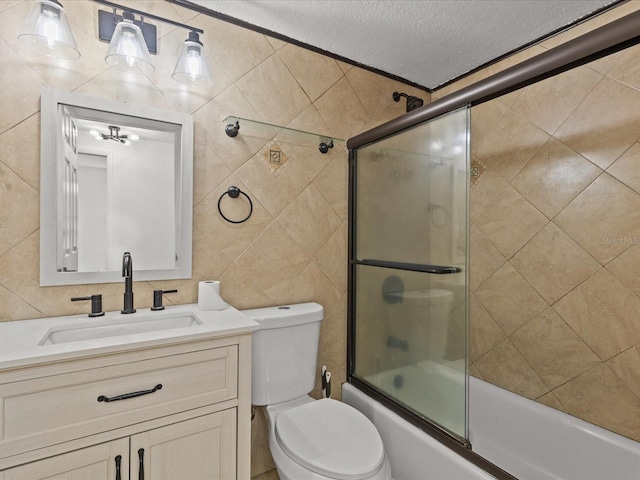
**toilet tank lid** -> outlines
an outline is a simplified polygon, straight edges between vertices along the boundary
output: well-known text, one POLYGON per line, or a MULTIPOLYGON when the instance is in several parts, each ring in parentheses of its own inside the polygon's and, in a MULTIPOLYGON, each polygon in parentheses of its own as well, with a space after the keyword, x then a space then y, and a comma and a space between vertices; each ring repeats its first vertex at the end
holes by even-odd
POLYGON ((288 327, 294 325, 300 325, 315 322, 320 322, 323 318, 323 307, 317 303, 313 302, 297 304, 246 310, 241 311, 255 321, 260 324, 260 329, 267 329, 288 327))
POLYGON ((448 290, 434 288, 432 289, 419 290, 394 293, 388 293, 389 296, 394 296, 401 297, 403 302, 415 305, 435 305, 449 303, 453 300, 453 293, 448 290))

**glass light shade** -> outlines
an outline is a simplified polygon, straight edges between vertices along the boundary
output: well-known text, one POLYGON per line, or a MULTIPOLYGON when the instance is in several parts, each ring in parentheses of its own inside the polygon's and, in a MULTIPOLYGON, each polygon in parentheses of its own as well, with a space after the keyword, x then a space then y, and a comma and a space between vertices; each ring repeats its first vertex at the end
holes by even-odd
POLYGON ((23 24, 21 32, 18 37, 23 44, 29 44, 45 54, 60 58, 71 59, 80 58, 80 53, 77 47, 62 5, 56 1, 44 0, 36 0, 23 24))
POLYGON ((118 23, 113 34, 105 59, 108 64, 124 71, 140 73, 150 73, 154 71, 154 67, 152 63, 149 51, 139 27, 130 20, 126 18, 118 23))
POLYGON ((204 53, 204 49, 201 43, 197 39, 197 34, 189 34, 189 39, 185 41, 181 52, 173 72, 172 77, 176 82, 183 84, 201 87, 206 87, 213 84, 213 80, 204 53))

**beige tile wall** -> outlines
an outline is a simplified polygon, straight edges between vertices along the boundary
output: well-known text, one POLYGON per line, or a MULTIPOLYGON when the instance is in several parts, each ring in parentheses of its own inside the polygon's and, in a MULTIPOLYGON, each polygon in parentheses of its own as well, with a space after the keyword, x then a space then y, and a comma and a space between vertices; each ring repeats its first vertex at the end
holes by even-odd
MULTIPOLYGON (((209 60, 215 82, 211 88, 190 90, 173 82, 169 76, 187 32, 158 22, 160 55, 153 58, 156 69, 148 78, 109 69, 103 59, 108 45, 97 41, 97 4, 89 1, 63 1, 82 56, 78 61, 62 61, 22 51, 16 36, 32 2, 0 0, 0 204, 0 322, 87 312, 90 306, 69 302, 70 297, 102 292, 106 310, 121 309, 123 285, 118 284, 39 287, 39 184, 40 86, 46 86, 193 114, 195 125, 195 154, 193 242, 193 279, 181 281, 135 282, 137 307, 149 307, 153 288, 179 288, 168 300, 179 304, 196 302, 198 280, 221 279, 223 297, 238 308, 269 306, 284 303, 317 301, 325 307, 326 317, 322 325, 320 359, 333 373, 336 386, 345 379, 346 319, 347 154, 342 145, 322 156, 315 147, 282 144, 288 162, 274 174, 265 163, 262 150, 266 141, 254 141, 241 135, 233 140, 224 134, 222 120, 229 114, 339 137, 344 139, 404 113, 402 103, 393 102, 391 94, 397 89, 429 99, 429 94, 341 62, 162 1, 122 1, 138 9, 205 29, 202 39, 210 53, 209 60), (231 185, 237 185, 254 199, 254 214, 246 224, 232 225, 220 219, 215 206, 219 197, 231 185)), ((273 468, 266 441, 264 418, 259 414, 254 422, 254 476, 273 468)), ((239 204, 231 204, 228 216, 235 214, 239 204)))
MULTIPOLYGON (((472 163, 479 166, 481 174, 471 182, 471 262, 470 357, 472 374, 509 390, 571 414, 640 442, 640 212, 640 81, 638 75, 640 47, 634 47, 479 106, 472 108, 472 163)), ((640 9, 640 2, 633 1, 488 69, 445 89, 449 92, 628 13, 640 9)), ((434 99, 443 95, 439 90, 433 94, 434 99)))

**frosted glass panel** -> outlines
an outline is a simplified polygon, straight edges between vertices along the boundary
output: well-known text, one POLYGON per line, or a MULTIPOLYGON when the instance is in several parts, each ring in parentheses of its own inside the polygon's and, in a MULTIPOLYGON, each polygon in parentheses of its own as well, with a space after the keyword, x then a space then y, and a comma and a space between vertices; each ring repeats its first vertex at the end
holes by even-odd
POLYGON ((381 260, 428 264, 464 265, 466 245, 467 165, 467 134, 466 109, 357 150, 357 219, 357 254, 359 259, 375 258, 381 260))
POLYGON ((353 179, 355 243, 352 254, 352 341, 351 374, 399 405, 445 430, 463 442, 467 438, 468 266, 468 204, 469 174, 467 109, 462 109, 392 137, 358 149, 355 155, 355 175, 353 179))

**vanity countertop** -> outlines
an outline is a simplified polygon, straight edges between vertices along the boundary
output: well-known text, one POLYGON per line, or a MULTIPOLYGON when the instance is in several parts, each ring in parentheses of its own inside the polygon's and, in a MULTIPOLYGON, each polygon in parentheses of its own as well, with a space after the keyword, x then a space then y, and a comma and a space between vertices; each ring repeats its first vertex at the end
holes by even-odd
POLYGON ((218 311, 201 311, 196 304, 167 306, 165 310, 155 312, 148 309, 138 309, 136 313, 124 315, 119 312, 108 312, 102 317, 90 318, 86 315, 78 315, 17 321, 0 324, 0 369, 6 369, 66 360, 82 357, 120 352, 134 349, 164 345, 186 341, 190 341, 248 333, 258 329, 260 325, 233 307, 218 311), (41 344, 50 332, 81 328, 89 329, 93 326, 111 327, 115 325, 166 318, 169 324, 171 318, 190 315, 197 318, 199 324, 183 327, 173 327, 140 333, 120 334, 101 338, 85 339, 54 344, 41 344))

